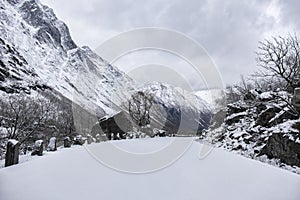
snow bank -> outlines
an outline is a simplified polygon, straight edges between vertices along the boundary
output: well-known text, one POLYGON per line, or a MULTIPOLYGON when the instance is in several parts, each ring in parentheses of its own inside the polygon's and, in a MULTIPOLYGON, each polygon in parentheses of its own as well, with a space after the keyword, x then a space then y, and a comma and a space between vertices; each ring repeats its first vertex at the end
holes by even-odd
MULTIPOLYGON (((86 199, 90 200, 107 199, 114 200, 119 199, 142 200, 167 200, 196 200, 203 199, 218 200, 223 199, 242 200, 271 200, 275 199, 300 200, 300 176, 290 172, 219 149, 214 149, 210 155, 204 159, 199 160, 198 155, 202 144, 194 142, 188 151, 174 164, 162 170, 152 173, 137 175, 122 173, 113 170, 104 166, 91 157, 83 146, 77 146, 54 153, 16 166, 0 169, 0 199, 11 200, 33 200, 40 196, 44 200, 64 200, 68 199, 77 200, 86 199)), ((117 141, 121 147, 137 151, 141 151, 154 145, 158 142, 162 144, 170 142, 171 138, 148 138, 150 139, 117 141)), ((92 145, 102 145, 102 143, 92 145)))
POLYGON ((9 143, 10 143, 14 146, 19 143, 17 140, 13 139, 9 139, 8 142, 9 143))

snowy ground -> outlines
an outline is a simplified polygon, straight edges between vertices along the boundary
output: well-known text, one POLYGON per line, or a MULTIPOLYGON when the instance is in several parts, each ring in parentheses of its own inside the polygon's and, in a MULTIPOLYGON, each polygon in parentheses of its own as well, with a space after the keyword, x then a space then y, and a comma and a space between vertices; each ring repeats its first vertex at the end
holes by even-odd
MULTIPOLYGON (((104 166, 98 162, 81 146, 76 146, 69 149, 61 149, 57 152, 47 153, 42 157, 37 157, 27 162, 7 168, 0 168, 0 200, 33 200, 37 199, 50 200, 84 199, 89 200, 99 199, 110 200, 122 199, 139 200, 151 200, 156 199, 169 200, 198 200, 202 199, 217 200, 225 199, 234 200, 260 199, 267 200, 300 200, 300 176, 290 172, 216 148, 204 160, 199 160, 198 156, 201 144, 194 141, 192 145, 188 150, 179 160, 172 165, 156 172, 144 174, 129 174, 116 171, 104 166)), ((170 143, 171 137, 150 139, 114 141, 120 148, 124 148, 130 151, 140 152, 150 151, 170 143)), ((100 143, 91 145, 104 145, 100 143)))

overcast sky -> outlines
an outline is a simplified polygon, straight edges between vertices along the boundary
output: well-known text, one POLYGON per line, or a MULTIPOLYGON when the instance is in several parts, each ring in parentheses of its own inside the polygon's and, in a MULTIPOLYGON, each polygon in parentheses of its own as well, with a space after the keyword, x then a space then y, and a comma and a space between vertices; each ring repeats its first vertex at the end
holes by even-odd
POLYGON ((255 54, 259 41, 272 35, 286 35, 290 32, 292 33, 299 32, 300 28, 300 1, 296 0, 287 1, 255 0, 150 0, 140 0, 140 1, 128 0, 40 0, 45 4, 54 9, 55 14, 68 25, 72 36, 75 42, 80 46, 87 45, 93 49, 106 40, 122 32, 141 27, 160 27, 175 30, 181 32, 194 39, 205 48, 211 58, 218 68, 222 76, 223 80, 226 84, 238 81, 241 74, 247 75, 252 73, 256 69, 255 54))

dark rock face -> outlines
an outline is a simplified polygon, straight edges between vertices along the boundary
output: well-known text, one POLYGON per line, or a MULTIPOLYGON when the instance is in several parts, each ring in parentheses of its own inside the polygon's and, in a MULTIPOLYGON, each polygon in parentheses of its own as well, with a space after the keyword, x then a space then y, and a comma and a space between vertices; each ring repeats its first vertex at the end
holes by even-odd
POLYGON ((248 108, 247 106, 239 102, 235 103, 229 104, 227 106, 227 114, 228 116, 234 114, 234 113, 238 113, 246 111, 248 108))
POLYGON ((16 141, 15 142, 11 141, 8 141, 7 146, 6 154, 5 159, 5 167, 7 167, 13 165, 18 164, 19 160, 19 151, 20 143, 16 141))
POLYGON ((271 91, 260 93, 257 91, 258 95, 253 101, 249 96, 248 101, 242 100, 228 105, 225 121, 219 129, 213 130, 215 135, 214 142, 219 146, 229 150, 233 150, 250 157, 256 157, 264 155, 271 159, 279 159, 278 166, 293 165, 299 166, 300 162, 300 134, 300 118, 291 106, 289 102, 292 96, 291 94, 285 91, 271 91))
POLYGON ((276 116, 276 114, 280 112, 281 110, 281 109, 276 107, 273 107, 269 108, 260 113, 256 121, 256 125, 260 125, 264 127, 269 127, 273 125, 271 123, 270 125, 270 120, 276 116))
POLYGON ((300 144, 295 142, 291 140, 287 137, 283 136, 283 134, 272 134, 274 135, 270 136, 266 144, 261 150, 259 155, 266 155, 271 159, 273 158, 280 159, 281 162, 291 165, 295 165, 299 167, 300 167, 300 144))
POLYGON ((63 22, 59 22, 52 9, 46 6, 39 6, 35 0, 26 1, 21 5, 20 10, 22 14, 23 19, 29 24, 36 28, 39 28, 35 36, 40 42, 49 43, 53 43, 55 47, 61 46, 63 49, 68 50, 76 48, 76 45, 71 38, 67 27, 63 22))
POLYGON ((259 114, 263 111, 267 109, 267 107, 265 103, 263 102, 259 102, 255 104, 256 112, 258 114, 259 114))
POLYGON ((259 114, 257 119, 256 121, 256 125, 260 125, 264 127, 271 127, 277 124, 284 122, 284 120, 289 119, 298 119, 298 115, 297 115, 293 113, 289 110, 282 110, 281 108, 275 107, 270 107, 259 114))
POLYGON ((125 133, 133 130, 133 125, 129 115, 122 111, 111 117, 105 118, 100 119, 99 126, 100 124, 101 129, 106 135, 109 140, 114 139, 118 139, 118 134, 121 139, 125 139, 126 138, 125 133))
POLYGON ((228 125, 233 125, 231 124, 237 123, 246 116, 247 116, 247 114, 242 112, 243 113, 239 113, 235 115, 233 115, 225 119, 225 123, 228 125))

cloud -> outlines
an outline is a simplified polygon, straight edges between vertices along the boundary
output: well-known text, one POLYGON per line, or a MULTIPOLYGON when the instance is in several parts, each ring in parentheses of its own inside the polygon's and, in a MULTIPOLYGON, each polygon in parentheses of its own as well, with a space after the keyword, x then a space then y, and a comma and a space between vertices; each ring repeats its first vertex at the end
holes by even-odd
POLYGON ((252 73, 257 69, 255 61, 255 52, 258 46, 258 42, 271 35, 286 34, 289 32, 299 32, 300 28, 300 13, 298 9, 300 6, 300 2, 296 0, 288 1, 281 0, 275 1, 269 0, 263 1, 255 0, 251 1, 245 0, 188 0, 149 0, 145 1, 123 0, 88 0, 84 1, 80 0, 42 0, 43 3, 52 7, 59 18, 66 22, 76 43, 80 45, 87 45, 95 49, 100 43, 121 32, 140 27, 149 27, 153 26, 171 29, 181 32, 196 40, 201 45, 205 48, 218 67, 225 83, 231 83, 237 81, 241 74, 247 75, 252 73))

